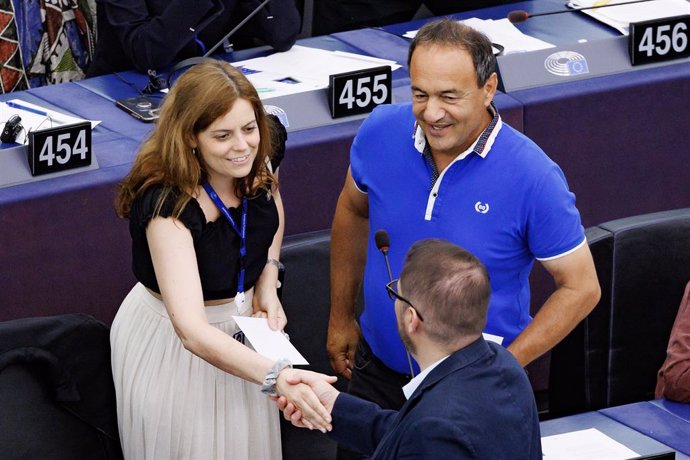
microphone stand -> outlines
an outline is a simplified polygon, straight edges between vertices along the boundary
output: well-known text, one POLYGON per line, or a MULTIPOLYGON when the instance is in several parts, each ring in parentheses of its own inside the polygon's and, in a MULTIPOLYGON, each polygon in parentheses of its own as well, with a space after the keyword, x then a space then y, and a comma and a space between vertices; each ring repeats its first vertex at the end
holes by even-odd
MULTIPOLYGON (((389 260, 388 253, 388 249, 387 245, 383 245, 377 248, 382 252, 384 258, 389 278, 389 281, 392 282, 393 278, 389 260)), ((415 378, 414 368, 412 362, 411 356, 409 352, 405 346, 406 355, 411 376, 415 378)), ((388 238, 387 234, 385 234, 385 238, 388 238)), ((378 247, 378 241, 377 244, 378 247)))
POLYGON ((201 56, 190 57, 175 64, 168 74, 167 81, 167 87, 170 88, 172 77, 181 69, 201 63, 206 58, 210 56, 216 49, 233 35, 245 24, 259 12, 263 8, 272 0, 264 0, 253 10, 212 47, 205 53, 201 56))

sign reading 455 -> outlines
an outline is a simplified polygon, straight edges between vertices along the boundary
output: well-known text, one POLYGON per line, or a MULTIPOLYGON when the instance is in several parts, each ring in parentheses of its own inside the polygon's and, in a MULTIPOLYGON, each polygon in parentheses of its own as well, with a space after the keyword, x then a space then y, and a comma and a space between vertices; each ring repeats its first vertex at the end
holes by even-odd
POLYGON ((332 117, 336 118, 370 112, 378 105, 392 102, 392 90, 391 67, 386 65, 379 67, 338 74, 330 76, 329 95, 328 99, 332 117))

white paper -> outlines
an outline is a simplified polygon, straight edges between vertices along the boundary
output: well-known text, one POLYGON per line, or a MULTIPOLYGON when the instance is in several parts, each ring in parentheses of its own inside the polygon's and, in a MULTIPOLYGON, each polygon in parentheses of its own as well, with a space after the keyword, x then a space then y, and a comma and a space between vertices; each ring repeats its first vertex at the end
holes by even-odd
MULTIPOLYGON (((469 19, 458 21, 483 33, 494 43, 501 44, 504 48, 504 55, 521 52, 532 51, 554 47, 555 45, 522 33, 519 29, 506 18, 498 20, 487 20, 475 18, 469 18, 469 19)), ((417 31, 405 32, 404 37, 412 38, 416 35, 417 31)))
MULTIPOLYGON (((20 131, 14 142, 24 145, 28 132, 39 130, 87 121, 90 121, 92 128, 98 125, 101 121, 92 121, 70 116, 18 99, 13 99, 7 102, 12 102, 24 107, 28 107, 45 113, 49 116, 41 115, 20 108, 8 106, 6 102, 0 102, 0 122, 4 123, 14 115, 18 115, 21 119, 21 124, 24 129, 20 131)), ((0 130, 4 129, 4 124, 0 124, 0 130)))
POLYGON ((636 458, 640 455, 594 428, 543 437, 541 437, 543 460, 622 460, 636 458))
POLYGON ((629 35, 629 23, 690 14, 690 3, 686 0, 657 0, 627 5, 624 5, 632 0, 573 0, 567 4, 573 8, 578 8, 616 4, 622 6, 608 6, 604 8, 591 9, 582 11, 584 13, 618 30, 624 35, 629 35))
POLYGON ((394 70, 401 66, 394 61, 338 51, 331 51, 295 45, 289 51, 276 53, 267 56, 231 63, 236 67, 240 68, 248 79, 255 87, 261 99, 299 93, 328 87, 330 75, 388 65, 394 70))
POLYGON ((261 318, 238 316, 233 316, 234 320, 258 353, 268 358, 276 360, 283 358, 287 359, 294 365, 305 365, 309 363, 292 344, 282 331, 274 331, 269 328, 267 319, 261 318))

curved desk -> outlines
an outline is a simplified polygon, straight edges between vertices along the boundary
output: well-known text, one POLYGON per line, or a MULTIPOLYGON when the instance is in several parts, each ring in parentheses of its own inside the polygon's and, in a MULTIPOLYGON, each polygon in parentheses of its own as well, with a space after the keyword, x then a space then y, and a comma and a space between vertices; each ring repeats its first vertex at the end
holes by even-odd
MULTIPOLYGON (((139 144, 153 126, 141 123, 115 107, 113 100, 134 95, 146 84, 146 76, 126 71, 121 78, 112 75, 5 95, 4 99, 16 97, 48 105, 85 118, 104 120, 94 131, 94 151, 100 167, 96 170, 0 188, 0 221, 4 225, 0 240, 0 286, 4 300, 0 319, 68 312, 88 312, 107 323, 134 280, 130 272, 130 248, 126 223, 115 216, 112 205, 116 185, 127 172, 139 144)), ((585 227, 621 216, 690 206, 690 190, 687 186, 686 146, 681 137, 690 115, 690 63, 680 62, 667 66, 499 95, 495 98, 503 119, 535 140, 563 168, 576 195, 585 227)), ((324 127, 290 132, 286 159, 281 170, 281 186, 286 208, 286 234, 293 234, 329 228, 348 163, 349 147, 361 120, 349 120, 324 127)), ((406 24, 388 28, 360 30, 303 40, 300 44, 352 51, 399 60, 404 67, 394 73, 395 101, 410 100, 406 67, 407 40, 395 35, 395 27, 403 31, 419 27, 406 24)), ((565 43, 585 33, 594 38, 613 34, 580 13, 530 19, 519 27, 549 41, 560 36, 565 43)), ((481 10, 476 16, 500 18, 516 7, 538 12, 562 8, 561 2, 546 0, 538 2, 524 2, 481 10)), ((535 283, 534 304, 541 304, 541 283, 535 283)), ((255 50, 232 58, 243 59, 266 50, 255 50)))

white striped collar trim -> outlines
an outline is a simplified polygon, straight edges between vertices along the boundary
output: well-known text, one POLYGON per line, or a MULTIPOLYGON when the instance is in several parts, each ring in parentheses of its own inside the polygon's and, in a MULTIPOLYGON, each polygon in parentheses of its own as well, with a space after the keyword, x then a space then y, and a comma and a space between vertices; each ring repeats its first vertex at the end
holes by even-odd
MULTIPOLYGON (((496 124, 486 140, 484 145, 480 152, 474 152, 481 157, 485 158, 489 152, 496 138, 502 127, 502 119, 491 103, 488 110, 498 117, 496 124)), ((423 155, 427 142, 423 131, 419 124, 415 121, 412 137, 415 149, 421 154, 423 155)), ((456 160, 462 160, 475 150, 479 141, 482 137, 481 133, 476 140, 464 151, 456 157, 456 160)))

